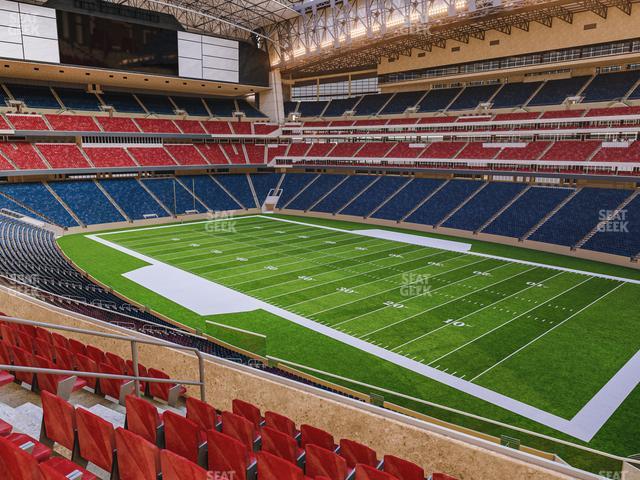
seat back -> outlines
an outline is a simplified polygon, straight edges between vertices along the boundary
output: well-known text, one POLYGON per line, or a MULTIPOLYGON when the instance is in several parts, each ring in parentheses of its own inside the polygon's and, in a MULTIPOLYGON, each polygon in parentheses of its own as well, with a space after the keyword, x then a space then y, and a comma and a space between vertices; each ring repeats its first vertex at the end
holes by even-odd
POLYGON ((12 353, 10 344, 4 340, 0 341, 0 360, 4 363, 2 364, 8 365, 12 363, 12 353))
POLYGON ((367 446, 352 440, 342 439, 340 442, 340 454, 347 462, 348 467, 354 469, 356 464, 364 464, 373 467, 377 467, 378 463, 376 452, 367 446))
POLYGON ((384 455, 384 471, 393 475, 400 480, 424 480, 425 476, 424 469, 413 463, 401 458, 390 455, 384 455))
MULTIPOLYGON (((13 359, 14 365, 18 366, 35 367, 35 362, 32 354, 21 348, 17 346, 13 345, 10 348, 13 359)), ((15 375, 16 379, 20 381, 25 383, 32 384, 33 380, 33 374, 28 372, 16 372, 15 375)))
MULTIPOLYGON (((107 395, 116 399, 120 399, 120 391, 123 381, 119 379, 114 379, 100 378, 100 387, 102 395, 107 395)), ((123 374, 109 364, 105 363, 100 363, 102 364, 98 364, 98 369, 100 373, 112 374, 117 375, 123 374)))
POLYGON ((73 339, 68 339, 69 345, 69 350, 75 354, 78 354, 87 355, 87 350, 85 344, 77 340, 73 339))
POLYGON ((36 337, 33 342, 34 348, 34 352, 39 355, 44 357, 52 361, 54 360, 54 349, 53 345, 49 342, 40 338, 36 337))
POLYGON ((56 367, 67 370, 75 370, 75 359, 74 354, 70 351, 62 347, 55 347, 56 367))
POLYGON ((51 333, 54 347, 55 346, 60 346, 64 348, 69 349, 69 343, 68 339, 64 336, 58 333, 54 332, 51 333))
POLYGON ((116 447, 118 454, 117 459, 119 476, 120 480, 156 480, 160 470, 160 450, 157 446, 132 432, 119 427, 115 432, 116 447))
POLYGON ((34 349, 34 342, 35 338, 20 330, 13 331, 13 333, 16 344, 27 351, 33 353, 34 349))
POLYGON ((245 418, 253 423, 256 429, 260 428, 262 421, 262 416, 259 408, 252 404, 235 398, 232 402, 232 410, 234 414, 239 415, 245 418))
POLYGON ((368 465, 358 464, 355 468, 355 480, 401 480, 396 477, 386 472, 380 471, 375 468, 368 465))
POLYGON ((107 362, 122 374, 125 374, 127 370, 125 360, 121 357, 117 355, 110 352, 106 352, 105 357, 106 355, 107 362))
POLYGON ((305 477, 302 470, 295 465, 281 458, 266 452, 262 451, 257 453, 257 465, 258 478, 261 480, 304 480, 305 477))
POLYGON ((225 410, 222 414, 222 432, 241 442, 243 444, 251 451, 253 450, 253 443, 256 437, 254 424, 245 418, 225 410))
POLYGON ((101 350, 91 345, 86 345, 86 355, 99 365, 102 363, 107 363, 105 353, 101 350))
POLYGON ((41 327, 35 327, 35 337, 44 341, 48 343, 53 347, 54 345, 52 334, 47 330, 41 327))
POLYGON ((297 464, 298 452, 298 444, 294 438, 286 434, 269 427, 262 427, 261 431, 262 445, 262 450, 294 463, 297 464))
POLYGON ((2 339, 6 342, 11 345, 16 345, 17 341, 15 337, 16 331, 12 324, 7 323, 3 323, 0 326, 0 334, 2 335, 2 339))
MULTIPOLYGON (((163 400, 168 401, 169 395, 169 391, 173 384, 152 382, 149 386, 149 392, 152 397, 159 398, 163 400)), ((148 372, 149 377, 152 378, 169 379, 170 377, 164 372, 149 367, 148 372)))
POLYGON ((162 480, 207 480, 210 478, 206 470, 194 463, 166 449, 161 451, 161 460, 162 480))
POLYGON ((115 446, 115 435, 113 425, 109 422, 82 408, 76 409, 76 416, 78 437, 80 456, 86 460, 109 472, 112 472, 113 462, 113 457, 115 446))
POLYGON ((42 391, 41 396, 43 415, 43 428, 47 438, 73 451, 75 442, 76 424, 76 418, 75 409, 71 404, 54 394, 47 391, 42 391))
POLYGON ((334 437, 329 433, 321 429, 305 424, 301 425, 301 445, 304 449, 308 445, 316 445, 329 450, 335 450, 335 446, 334 437))
MULTIPOLYGON (((79 371, 90 372, 96 373, 99 371, 98 366, 94 360, 87 356, 80 354, 76 354, 76 359, 79 371)), ((81 377, 87 382, 87 386, 95 390, 97 383, 97 377, 81 377)))
POLYGON ((145 400, 134 395, 128 395, 125 400, 126 410, 127 429, 153 444, 157 444, 158 440, 157 435, 157 431, 158 427, 161 423, 160 417, 155 406, 145 400))
POLYGON ((292 420, 285 416, 271 411, 267 411, 264 416, 265 420, 267 426, 275 429, 292 437, 296 437, 296 429, 295 424, 292 420))
POLYGON ((306 475, 310 477, 325 476, 332 480, 346 480, 349 470, 345 459, 330 450, 325 449, 316 445, 311 444, 306 446, 306 475))
POLYGON ((170 411, 166 411, 163 415, 165 438, 165 448, 196 463, 198 462, 198 448, 200 444, 200 429, 195 423, 180 415, 174 413, 170 411))
MULTIPOLYGON (((51 374, 37 373, 36 376, 37 376, 38 386, 41 391, 46 391, 57 395, 57 389, 58 383, 63 377, 60 375, 55 374, 51 374)), ((41 368, 54 369, 55 367, 52 362, 45 358, 35 354, 34 359, 35 366, 41 368)))
POLYGON ((250 452, 244 444, 237 440, 214 429, 211 429, 206 432, 207 437, 208 455, 208 467, 210 471, 219 472, 235 472, 229 477, 238 480, 247 480, 247 468, 249 465, 250 452))
POLYGON ((216 428, 217 420, 217 415, 215 409, 210 405, 193 397, 188 397, 186 400, 186 417, 198 425, 201 430, 207 431, 216 428))
POLYGON ((36 458, 24 451, 5 438, 0 437, 0 471, 4 475, 11 472, 11 480, 39 480, 41 479, 36 458))

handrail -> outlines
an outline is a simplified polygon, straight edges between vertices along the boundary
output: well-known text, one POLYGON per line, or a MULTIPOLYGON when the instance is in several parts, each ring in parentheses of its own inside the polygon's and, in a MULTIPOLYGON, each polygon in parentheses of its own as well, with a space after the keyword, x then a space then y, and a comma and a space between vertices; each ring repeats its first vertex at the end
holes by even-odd
POLYGON ((318 369, 268 355, 267 357, 270 361, 287 365, 300 369, 305 370, 363 387, 374 390, 421 404, 427 406, 437 408, 473 419, 482 421, 490 424, 522 433, 590 453, 599 455, 614 460, 640 466, 640 459, 635 459, 611 454, 567 441, 528 430, 467 412, 394 391, 381 387, 369 384, 318 369))
MULTIPOLYGON (((153 381, 139 375, 138 345, 142 344, 173 348, 194 353, 198 359, 199 381, 187 381, 179 382, 169 379, 155 379, 159 380, 168 380, 155 383, 179 383, 187 385, 200 385, 200 398, 206 402, 204 356, 202 352, 196 348, 165 342, 101 332, 79 328, 21 319, 14 317, 0 315, 0 322, 12 323, 81 334, 129 342, 131 346, 134 376, 103 374, 84 372, 81 376, 101 378, 108 378, 130 380, 134 380, 134 389, 136 396, 140 396, 140 381, 153 381)), ((61 370, 41 369, 45 371, 39 373, 47 373, 67 375, 79 375, 79 372, 61 370)), ((18 366, 9 366, 10 371, 32 371, 38 374, 37 370, 17 370, 18 366)), ((36 368, 34 367, 19 367, 23 368, 36 368)))

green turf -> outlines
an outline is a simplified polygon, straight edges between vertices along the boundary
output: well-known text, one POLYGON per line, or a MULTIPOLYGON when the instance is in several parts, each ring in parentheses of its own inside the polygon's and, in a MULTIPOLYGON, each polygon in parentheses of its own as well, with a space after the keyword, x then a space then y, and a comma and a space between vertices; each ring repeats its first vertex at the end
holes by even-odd
MULTIPOLYGON (((109 235, 106 239, 332 327, 565 418, 571 418, 637 351, 640 340, 633 316, 633 299, 638 297, 640 286, 545 268, 416 246, 261 218, 251 218, 218 225, 214 230, 198 223, 153 230, 131 230, 109 235), (619 313, 614 318, 606 313, 614 310, 619 313)), ((247 313, 201 317, 120 276, 145 264, 79 235, 61 238, 60 245, 78 265, 122 294, 189 326, 206 330, 206 319, 268 335, 269 354, 351 378, 567 439, 564 435, 261 310, 247 313)), ((640 440, 632 426, 638 424, 639 395, 633 394, 589 445, 623 456, 640 452, 640 440)), ((473 242, 474 251, 635 278, 636 271, 553 255, 531 256, 531 251, 473 242)), ((362 229, 363 225, 304 219, 310 223, 362 229)), ((597 462, 571 452, 576 464, 593 469, 597 462)), ((455 421, 496 434, 496 429, 455 417, 455 421)))

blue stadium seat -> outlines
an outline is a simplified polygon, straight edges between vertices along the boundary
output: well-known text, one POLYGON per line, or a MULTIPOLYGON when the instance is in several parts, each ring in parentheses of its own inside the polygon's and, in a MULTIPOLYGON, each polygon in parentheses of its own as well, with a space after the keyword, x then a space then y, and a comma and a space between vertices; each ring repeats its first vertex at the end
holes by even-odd
POLYGON ((619 100, 623 99, 630 90, 640 78, 640 70, 635 70, 597 75, 587 87, 583 94, 584 98, 584 102, 595 102, 619 100))
POLYGON ((183 184, 172 178, 160 178, 158 179, 143 179, 142 182, 163 204, 169 211, 177 215, 181 215, 194 210, 200 213, 206 212, 207 208, 194 197, 183 185, 183 184))
POLYGON ((341 214, 365 217, 369 215, 378 206, 409 181, 407 178, 399 176, 381 176, 377 182, 371 186, 366 191, 340 212, 341 214))
POLYGON ((25 205, 29 208, 47 217, 60 226, 66 227, 79 226, 73 218, 67 211, 49 191, 42 183, 24 183, 22 184, 10 184, 0 185, 0 190, 25 205))
POLYGON ((493 105, 493 108, 511 108, 520 107, 527 102, 540 86, 543 82, 517 82, 515 83, 508 83, 498 92, 492 101, 493 105))
POLYGON ((289 116, 291 113, 295 113, 297 110, 299 102, 295 101, 285 101, 284 104, 284 112, 285 116, 289 116))
POLYGON ((9 98, 5 92, 1 85, 0 86, 0 106, 3 106, 8 105, 9 98))
POLYGON ((167 115, 174 115, 175 108, 168 97, 164 95, 142 94, 135 94, 138 98, 150 113, 154 114, 167 115))
POLYGON ((196 196, 203 201, 210 210, 215 212, 220 211, 241 210, 242 206, 240 205, 232 198, 208 175, 199 175, 197 176, 186 176, 180 177, 180 181, 186 186, 189 191, 194 191, 196 196))
MULTIPOLYGON (((13 200, 2 195, 0 195, 0 210, 5 209, 9 210, 15 213, 21 214, 26 216, 50 223, 47 219, 43 217, 39 214, 34 213, 25 208, 21 205, 17 203, 13 200)), ((0 217, 1 218, 5 217, 0 217)))
POLYGON ((228 118, 232 117, 236 109, 235 101, 231 99, 220 99, 206 98, 205 100, 209 109, 215 117, 223 117, 228 118))
POLYGON ((415 178, 408 183, 405 187, 400 190, 391 198, 377 211, 371 217, 389 220, 399 221, 404 217, 424 199, 430 195, 437 188, 441 186, 444 181, 435 179, 415 178))
POLYGON ((482 231, 485 233, 518 238, 522 237, 544 218, 544 216, 569 196, 575 190, 566 188, 532 187, 526 192, 482 231))
POLYGON ((634 258, 640 254, 640 197, 636 197, 616 216, 611 221, 606 224, 592 237, 581 247, 585 249, 634 258))
POLYGON ((93 181, 65 181, 63 182, 52 182, 49 184, 56 193, 71 209, 82 222, 87 225, 126 221, 93 181))
POLYGON ((549 80, 528 104, 528 106, 535 106, 558 105, 563 103, 568 97, 575 96, 585 84, 589 80, 590 76, 581 76, 564 79, 549 80))
POLYGON ((249 174, 260 206, 263 204, 271 189, 275 189, 282 175, 278 173, 257 173, 249 174))
POLYGON ((203 103, 201 98, 197 97, 171 96, 171 98, 178 107, 178 109, 184 110, 188 115, 197 116, 209 117, 209 114, 203 103))
POLYGON ((419 103, 419 112, 437 112, 446 109, 447 107, 460 92, 461 88, 446 88, 442 89, 431 89, 427 94, 419 103))
POLYGON ((496 183, 490 183, 441 226, 445 227, 473 231, 477 230, 510 201, 525 188, 525 184, 494 182, 496 183))
POLYGON ((65 107, 72 110, 95 111, 100 111, 100 103, 95 94, 87 92, 81 89, 71 88, 55 87, 54 90, 58 95, 65 107))
POLYGON ((468 110, 477 108, 480 103, 488 101, 495 93, 500 86, 499 84, 492 84, 494 85, 489 85, 467 86, 448 109, 449 111, 456 110, 468 110))
POLYGON ((629 190, 619 190, 592 188, 584 188, 528 238, 531 240, 567 246, 573 246, 578 242, 598 224, 601 219, 602 212, 615 209, 626 198, 631 194, 629 190))
POLYGON ((165 217, 169 215, 148 192, 141 187, 137 180, 133 179, 123 179, 121 180, 100 180, 100 183, 103 187, 127 215, 130 219, 135 220, 143 219, 145 215, 156 215, 159 217, 165 217))
POLYGON ((282 208, 286 205, 314 179, 319 175, 315 174, 303 173, 301 174, 286 174, 281 184, 282 193, 279 199, 277 207, 282 208))
POLYGON ((101 97, 106 105, 111 106, 118 112, 123 113, 145 113, 144 110, 132 94, 123 92, 103 92, 101 97))
POLYGON ((441 189, 437 192, 406 219, 407 222, 428 225, 437 225, 448 214, 482 186, 482 182, 466 180, 451 180, 441 189))
POLYGON ((374 94, 364 95, 361 100, 357 105, 355 111, 355 116, 365 116, 376 115, 380 110, 391 98, 393 94, 386 93, 384 94, 374 94))
POLYGON ((629 96, 628 98, 633 100, 634 99, 640 99, 640 86, 639 84, 629 96))
POLYGON ((311 211, 330 213, 336 213, 342 208, 359 193, 368 186, 376 179, 376 175, 353 175, 348 178, 314 207, 311 211))
POLYGON ((287 206, 288 209, 301 210, 307 210, 324 195, 338 184, 346 175, 332 174, 322 174, 317 180, 312 183, 297 197, 287 206))
POLYGON ((339 99, 332 99, 323 114, 324 117, 340 117, 347 111, 353 110, 356 103, 360 100, 360 96, 356 97, 347 98, 339 99))
POLYGON ((302 101, 298 107, 298 111, 302 117, 316 117, 321 115, 327 106, 329 102, 327 101, 302 101))
POLYGON ((20 85, 7 83, 6 85, 16 100, 22 101, 29 107, 33 108, 56 109, 56 110, 61 108, 60 104, 53 95, 49 87, 45 86, 20 85))
POLYGON ((260 111, 244 99, 237 99, 237 103, 239 111, 244 112, 247 117, 254 118, 266 118, 266 115, 260 111))
POLYGON ((225 188, 246 208, 256 208, 255 200, 251 192, 246 175, 244 174, 231 174, 227 175, 218 175, 214 178, 225 188))
POLYGON ((392 101, 387 104, 380 113, 381 115, 394 114, 401 114, 405 112, 407 108, 414 107, 424 95, 426 91, 413 91, 409 92, 400 92, 396 93, 392 101))

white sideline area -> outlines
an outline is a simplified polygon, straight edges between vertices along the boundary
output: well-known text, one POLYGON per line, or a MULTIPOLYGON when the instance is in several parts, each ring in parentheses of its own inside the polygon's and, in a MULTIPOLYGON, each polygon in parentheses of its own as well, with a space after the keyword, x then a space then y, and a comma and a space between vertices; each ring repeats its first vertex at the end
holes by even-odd
MULTIPOLYGON (((226 313, 244 312, 262 309, 326 336, 361 350, 517 414, 564 433, 583 441, 591 440, 640 382, 640 352, 633 356, 581 410, 570 420, 555 415, 481 386, 431 367, 306 318, 167 264, 107 240, 101 237, 121 233, 117 231, 100 234, 87 235, 88 238, 143 261, 149 265, 125 274, 125 277, 202 316, 226 313)), ((289 223, 293 223, 351 234, 367 236, 405 243, 413 243, 414 238, 422 242, 426 237, 375 229, 352 231, 259 215, 253 215, 233 219, 260 218, 289 223)), ((523 261, 474 253, 464 249, 468 244, 441 240, 437 245, 429 243, 430 247, 463 251, 469 254, 482 256, 627 282, 640 283, 632 280, 523 261)), ((180 225, 167 225, 142 228, 137 231, 181 227, 206 222, 193 222, 180 225)))

